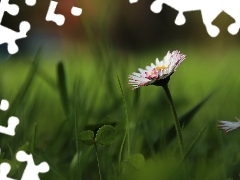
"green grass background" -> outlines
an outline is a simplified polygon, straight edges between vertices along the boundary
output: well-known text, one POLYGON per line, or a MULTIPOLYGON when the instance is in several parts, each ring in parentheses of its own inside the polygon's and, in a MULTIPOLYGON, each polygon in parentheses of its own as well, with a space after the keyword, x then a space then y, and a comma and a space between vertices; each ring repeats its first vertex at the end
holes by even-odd
POLYGON ((54 57, 42 55, 44 47, 34 62, 34 57, 11 58, 6 61, 2 61, 0 67, 0 98, 10 100, 10 109, 5 112, 0 111, 0 119, 1 125, 6 125, 8 117, 13 115, 19 117, 20 123, 16 129, 16 135, 12 137, 1 135, 0 145, 1 151, 4 155, 2 161, 8 160, 12 166, 11 177, 19 179, 26 165, 18 163, 14 157, 19 148, 25 150, 29 153, 33 153, 36 164, 46 160, 50 166, 50 171, 45 174, 40 174, 41 179, 99 179, 96 155, 93 147, 89 147, 74 139, 76 134, 89 129, 95 131, 104 124, 111 124, 117 129, 118 135, 114 143, 108 146, 99 146, 100 167, 102 172, 103 179, 185 179, 182 169, 177 167, 181 159, 177 145, 177 141, 167 142, 166 137, 166 132, 174 123, 168 102, 162 88, 153 86, 143 87, 137 90, 132 91, 128 84, 128 75, 137 70, 138 67, 144 68, 157 58, 163 58, 167 51, 177 49, 186 55, 186 59, 172 76, 169 84, 179 117, 187 112, 212 92, 215 92, 193 117, 188 125, 184 126, 183 136, 186 149, 190 146, 202 129, 207 125, 207 129, 192 150, 186 161, 191 179, 238 179, 240 171, 239 167, 239 142, 240 134, 237 130, 226 135, 216 128, 218 120, 226 120, 235 121, 234 117, 239 115, 239 51, 236 45, 212 45, 207 48, 201 45, 172 44, 139 53, 130 53, 122 52, 110 47, 105 48, 93 47, 80 52, 76 51, 79 47, 63 55, 61 61, 64 67, 65 75, 57 73, 57 66, 60 60, 54 57), (131 154, 142 153, 147 161, 142 169, 135 169, 128 164, 127 149, 125 144, 123 154, 123 170, 119 175, 117 171, 117 159, 125 128, 125 112, 121 92, 118 82, 117 77, 118 75, 126 98, 130 125, 130 146, 131 154), (63 83, 64 78, 66 82, 66 87, 63 83), (65 87, 67 96, 63 92, 65 87))

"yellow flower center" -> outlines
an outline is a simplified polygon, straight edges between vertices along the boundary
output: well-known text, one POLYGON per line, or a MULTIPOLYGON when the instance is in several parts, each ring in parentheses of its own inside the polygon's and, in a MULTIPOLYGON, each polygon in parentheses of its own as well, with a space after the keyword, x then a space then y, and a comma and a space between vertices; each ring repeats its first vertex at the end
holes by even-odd
POLYGON ((167 66, 157 66, 156 69, 157 71, 167 69, 167 66))

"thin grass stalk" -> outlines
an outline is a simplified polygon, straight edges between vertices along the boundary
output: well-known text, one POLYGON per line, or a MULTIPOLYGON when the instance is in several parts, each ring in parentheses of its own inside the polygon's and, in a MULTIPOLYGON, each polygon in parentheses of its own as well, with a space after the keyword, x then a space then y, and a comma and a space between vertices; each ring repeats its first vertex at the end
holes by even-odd
POLYGON ((149 147, 152 155, 154 156, 152 157, 156 157, 156 153, 154 149, 153 144, 150 139, 149 135, 149 131, 147 121, 148 120, 144 117, 143 121, 143 125, 145 134, 147 141, 149 147))
POLYGON ((34 151, 36 136, 36 125, 38 124, 34 123, 33 128, 32 136, 31 141, 30 147, 30 151, 33 152, 34 151))
POLYGON ((126 101, 123 90, 121 84, 119 77, 117 76, 121 92, 123 100, 124 108, 125 108, 126 124, 126 128, 122 143, 120 149, 118 158, 119 172, 120 174, 120 169, 121 169, 120 167, 122 155, 123 148, 126 137, 127 137, 127 147, 128 159, 130 156, 130 145, 129 130, 129 119, 128 114, 126 101))
POLYGON ((122 153, 125 140, 127 135, 127 131, 125 131, 122 143, 121 144, 118 158, 118 170, 119 174, 121 170, 121 165, 122 153))
POLYGON ((80 170, 80 161, 79 152, 79 148, 78 133, 78 126, 77 117, 77 113, 75 109, 74 121, 75 119, 75 141, 76 145, 77 157, 77 165, 78 173, 80 170))
POLYGON ((14 99, 11 104, 11 106, 4 117, 4 119, 5 119, 11 115, 13 114, 20 105, 26 96, 29 91, 29 90, 37 71, 41 57, 42 45, 38 50, 34 58, 25 80, 22 85, 14 99))
POLYGON ((185 154, 181 161, 180 166, 182 164, 189 155, 195 146, 198 141, 205 131, 207 127, 206 125, 200 132, 194 140, 193 142, 185 154))
POLYGON ((51 171, 54 172, 55 176, 56 174, 55 178, 57 175, 57 179, 62 180, 67 180, 67 178, 66 178, 61 174, 60 170, 56 167, 55 163, 51 163, 51 161, 49 159, 45 158, 43 154, 41 154, 41 156, 38 154, 34 152, 32 154, 37 158, 41 160, 42 161, 46 161, 50 167, 51 171))

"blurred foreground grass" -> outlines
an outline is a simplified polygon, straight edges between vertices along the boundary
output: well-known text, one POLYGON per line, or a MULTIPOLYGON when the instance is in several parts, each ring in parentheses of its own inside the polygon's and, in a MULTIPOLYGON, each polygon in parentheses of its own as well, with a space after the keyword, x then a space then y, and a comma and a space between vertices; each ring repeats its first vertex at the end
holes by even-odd
MULTIPOLYGON (((146 159, 145 167, 136 171, 123 161, 123 173, 120 177, 124 179, 182 179, 184 174, 175 169, 180 161, 180 157, 178 153, 176 140, 170 143, 166 142, 166 132, 173 123, 170 108, 162 88, 152 86, 144 87, 134 91, 127 84, 127 76, 139 67, 143 68, 153 62, 157 56, 160 60, 166 53, 166 49, 149 51, 138 54, 130 54, 110 51, 99 55, 90 51, 85 51, 80 54, 68 55, 62 58, 65 76, 58 76, 57 71, 58 59, 40 57, 39 65, 29 74, 34 57, 29 57, 18 59, 11 59, 1 62, 0 69, 0 98, 9 100, 11 106, 16 107, 6 112, 0 112, 0 123, 6 126, 8 115, 15 115, 21 120, 16 130, 16 135, 12 137, 1 135, 0 145, 1 151, 5 153, 4 158, 10 160, 15 167, 11 172, 12 177, 19 179, 25 165, 16 164, 13 160, 18 148, 26 144, 21 148, 34 155, 36 164, 42 161, 47 161, 50 166, 50 172, 39 175, 43 179, 98 179, 98 172, 95 152, 92 148, 74 140, 76 134, 89 129, 95 131, 103 124, 111 124, 118 130, 118 136, 115 142, 109 146, 99 146, 100 164, 104 179, 116 179, 117 159, 121 142, 123 137, 125 125, 125 117, 121 93, 118 83, 117 76, 119 76, 127 102, 130 124, 130 143, 131 154, 142 153, 146 159), (67 96, 64 98, 64 88, 63 79, 65 79, 67 96), (28 87, 25 83, 27 78, 33 78, 28 87)), ((220 52, 208 50, 200 47, 192 47, 176 45, 176 48, 186 55, 186 59, 172 76, 169 84, 179 117, 184 114, 214 90, 217 89, 213 95, 193 118, 183 131, 185 145, 187 149, 201 130, 207 125, 207 129, 191 153, 187 160, 190 176, 194 179, 217 179, 238 178, 240 170, 239 142, 240 133, 236 131, 226 136, 216 128, 217 120, 234 120, 234 116, 239 116, 239 84, 240 79, 238 71, 239 52, 237 47, 232 47, 220 52)), ((123 159, 126 159, 126 149, 124 149, 123 159)))

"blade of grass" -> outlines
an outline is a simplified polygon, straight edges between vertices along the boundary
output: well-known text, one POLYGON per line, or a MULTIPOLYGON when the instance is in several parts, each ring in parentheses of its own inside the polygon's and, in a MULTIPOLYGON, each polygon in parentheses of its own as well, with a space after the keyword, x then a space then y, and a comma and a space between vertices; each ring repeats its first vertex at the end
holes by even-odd
POLYGON ((66 77, 63 63, 62 62, 61 60, 57 65, 57 75, 58 87, 59 91, 62 104, 62 105, 64 109, 64 111, 67 117, 69 114, 69 112, 70 110, 68 97, 66 85, 66 77))
POLYGON ((129 120, 127 106, 125 98, 121 84, 119 77, 117 75, 119 85, 120 87, 121 92, 123 100, 123 104, 125 109, 126 123, 126 127, 122 143, 121 144, 121 145, 118 158, 119 174, 121 170, 121 165, 120 167, 122 156, 122 154, 124 143, 127 136, 127 146, 128 150, 127 153, 128 151, 128 156, 127 158, 131 157, 130 156, 130 145, 129 130, 129 120))
POLYGON ((181 161, 180 165, 184 162, 191 152, 195 146, 197 142, 198 142, 200 138, 203 134, 205 131, 207 127, 206 125, 200 132, 194 140, 193 142, 185 154, 182 160, 181 161))
POLYGON ((33 128, 32 136, 31 139, 30 148, 30 152, 33 152, 35 144, 36 136, 36 123, 34 123, 33 128))
POLYGON ((50 160, 49 160, 44 157, 42 156, 44 155, 39 156, 39 155, 33 152, 32 154, 37 158, 41 160, 41 162, 44 161, 48 163, 50 167, 51 171, 52 171, 56 174, 58 178, 61 178, 58 180, 66 180, 66 179, 60 172, 60 170, 56 170, 58 169, 52 164, 50 160))
MULTIPOLYGON (((79 146, 78 133, 79 135, 78 130, 78 120, 77 115, 78 117, 77 112, 77 111, 75 108, 75 116, 74 117, 75 123, 74 127, 75 125, 75 142, 77 154, 79 153, 79 146)), ((77 159, 77 167, 78 171, 77 171, 79 176, 80 176, 81 169, 80 168, 80 157, 78 154, 77 159)), ((78 177, 79 178, 80 180, 80 177, 78 177)))
POLYGON ((145 136, 147 140, 148 145, 150 149, 151 153, 153 157, 156 157, 156 153, 154 149, 153 144, 150 139, 149 134, 149 130, 146 117, 142 118, 145 119, 143 121, 143 125, 145 136))
POLYGON ((8 143, 7 142, 7 146, 10 153, 10 159, 14 159, 14 155, 12 150, 8 143))
POLYGON ((41 57, 41 55, 42 47, 40 47, 37 52, 32 63, 32 65, 27 75, 26 79, 18 92, 16 96, 12 102, 10 107, 6 114, 7 115, 3 117, 5 118, 7 118, 11 115, 15 113, 12 112, 15 112, 17 108, 22 102, 28 91, 36 74, 39 64, 41 57))
MULTIPOLYGON (((185 128, 189 123, 190 123, 194 116, 203 106, 212 96, 215 93, 217 89, 216 89, 213 91, 202 100, 195 106, 185 114, 181 117, 180 118, 180 125, 183 129, 183 124, 185 128)), ((174 125, 167 131, 166 136, 166 143, 170 143, 176 136, 175 129, 174 125)))
POLYGON ((47 83, 53 90, 57 90, 57 86, 55 82, 52 77, 49 76, 44 70, 39 67, 38 70, 38 71, 37 73, 39 77, 43 79, 43 81, 47 83))

